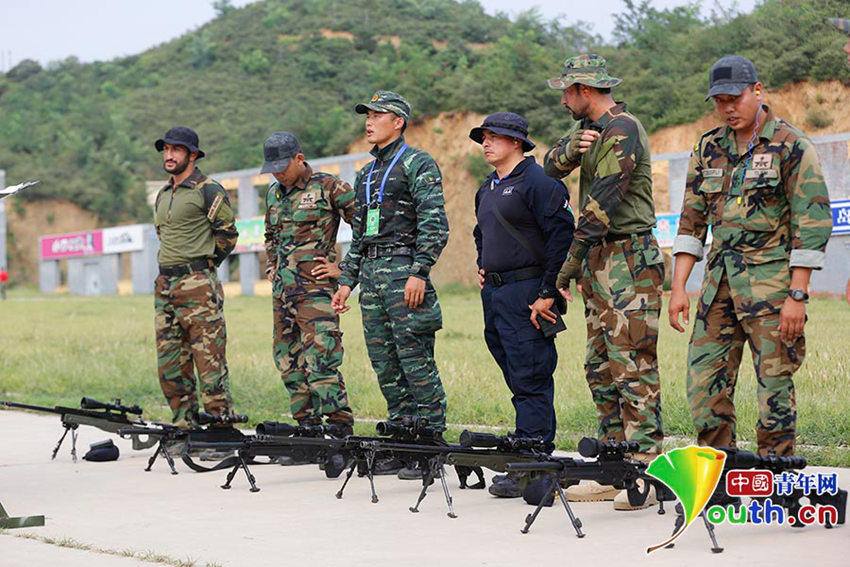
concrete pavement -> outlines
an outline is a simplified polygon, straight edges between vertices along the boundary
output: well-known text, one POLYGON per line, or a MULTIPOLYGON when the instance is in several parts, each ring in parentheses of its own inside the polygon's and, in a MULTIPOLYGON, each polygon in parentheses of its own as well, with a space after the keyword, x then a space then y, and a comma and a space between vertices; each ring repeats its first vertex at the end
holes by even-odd
MULTIPOLYGON (((178 462, 179 476, 170 475, 165 462, 158 462, 151 473, 142 472, 152 451, 132 452, 129 442, 90 427, 79 428, 78 452, 81 457, 92 442, 112 437, 122 450, 119 461, 106 463, 72 462, 66 445, 52 463, 49 455, 62 430, 58 417, 0 410, 0 502, 12 516, 45 514, 47 526, 0 532, 0 567, 20 567, 38 565, 137 567, 156 564, 141 559, 158 559, 158 564, 235 567, 272 564, 343 563, 352 567, 414 564, 508 566, 566 562, 575 565, 616 561, 664 566, 742 565, 746 564, 842 566, 850 565, 850 525, 830 530, 815 526, 799 529, 783 526, 719 526, 716 534, 725 553, 712 555, 704 528, 697 522, 677 540, 676 547, 646 556, 646 547, 663 541, 673 530, 674 510, 661 517, 652 509, 634 512, 613 512, 610 503, 575 503, 572 508, 584 524, 585 539, 576 538, 562 507, 545 508, 528 535, 519 533, 526 515, 534 509, 520 500, 499 500, 482 491, 459 490, 453 470, 448 477, 458 519, 449 519, 439 485, 432 486, 417 515, 407 511, 415 502, 420 483, 385 477, 375 478, 380 503, 371 504, 367 479, 352 478, 341 501, 334 496, 343 479, 328 479, 315 467, 253 466, 261 492, 251 493, 241 472, 229 492, 220 489, 226 472, 194 473, 178 462), (40 539, 22 539, 26 534, 40 539)), ((830 469, 838 472, 840 486, 850 489, 850 469, 830 469)), ((812 466, 807 472, 826 471, 812 466)))

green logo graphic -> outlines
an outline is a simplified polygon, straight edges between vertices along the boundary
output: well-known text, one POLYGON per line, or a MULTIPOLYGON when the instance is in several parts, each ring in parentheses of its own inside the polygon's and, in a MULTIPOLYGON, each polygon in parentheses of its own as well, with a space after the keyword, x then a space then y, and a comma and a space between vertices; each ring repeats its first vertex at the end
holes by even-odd
POLYGON ((685 521, 681 528, 663 543, 647 548, 647 554, 666 546, 678 538, 699 515, 707 504, 715 489, 722 474, 726 453, 710 447, 698 447, 693 445, 683 448, 678 448, 656 458, 647 469, 647 473, 667 485, 677 496, 685 511, 685 521))

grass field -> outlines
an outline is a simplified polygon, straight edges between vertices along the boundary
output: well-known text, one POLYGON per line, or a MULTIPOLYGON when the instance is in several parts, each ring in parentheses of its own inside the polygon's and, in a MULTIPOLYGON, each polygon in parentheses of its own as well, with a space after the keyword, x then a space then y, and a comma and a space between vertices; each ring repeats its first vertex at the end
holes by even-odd
MULTIPOLYGON (((47 405, 78 405, 81 396, 109 399, 117 397, 142 406, 148 419, 170 419, 157 379, 153 326, 153 301, 151 296, 85 298, 65 296, 49 297, 13 290, 8 301, 0 303, 0 399, 47 405)), ((815 298, 810 302, 807 331, 808 355, 796 378, 800 452, 814 464, 850 466, 850 378, 850 349, 846 345, 848 307, 842 299, 815 298)), ((513 413, 508 391, 484 344, 480 301, 476 292, 454 288, 441 290, 445 327, 437 336, 437 358, 448 399, 449 438, 455 437, 464 425, 512 429, 513 413)), ((271 301, 269 297, 235 297, 227 300, 228 360, 236 411, 249 414, 252 422, 288 419, 288 401, 271 356, 271 301)), ((568 331, 559 335, 555 403, 559 423, 557 445, 571 450, 580 437, 595 434, 595 411, 582 373, 585 333, 580 299, 567 316, 568 331)), ((671 331, 665 318, 661 331, 659 352, 662 380, 664 426, 669 446, 689 444, 694 436, 685 395, 685 359, 688 336, 671 331)), ((359 312, 354 309, 342 317, 345 351, 343 370, 355 415, 360 418, 383 419, 386 408, 366 354, 359 312)), ((747 353, 737 389, 739 436, 744 442, 755 439, 756 407, 755 376, 747 353)), ((371 432, 371 424, 358 425, 358 432, 371 432)))

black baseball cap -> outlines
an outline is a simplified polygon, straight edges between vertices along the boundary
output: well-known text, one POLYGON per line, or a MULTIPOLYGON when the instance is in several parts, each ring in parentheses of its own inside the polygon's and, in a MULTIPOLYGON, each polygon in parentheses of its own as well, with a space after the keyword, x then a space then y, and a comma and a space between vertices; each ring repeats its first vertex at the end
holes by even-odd
POLYGON ((735 55, 729 55, 718 60, 711 68, 709 75, 709 91, 706 97, 706 101, 717 95, 729 95, 738 96, 742 94, 747 87, 759 81, 754 65, 749 59, 735 55))
POLYGON ((292 158, 302 151, 299 143, 295 135, 290 132, 276 132, 267 138, 264 143, 264 164, 261 169, 261 173, 273 173, 285 171, 292 158))

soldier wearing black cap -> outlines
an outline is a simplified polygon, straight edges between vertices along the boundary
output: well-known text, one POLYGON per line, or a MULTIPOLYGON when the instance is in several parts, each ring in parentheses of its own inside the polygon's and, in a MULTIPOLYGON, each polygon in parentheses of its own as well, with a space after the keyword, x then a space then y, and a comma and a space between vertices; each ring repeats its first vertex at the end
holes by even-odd
MULTIPOLYGON (((349 184, 328 173, 315 172, 305 158, 297 138, 291 132, 279 132, 269 136, 264 145, 265 162, 260 173, 271 173, 276 180, 267 192, 265 223, 266 274, 273 285, 274 325, 274 359, 290 397, 291 416, 302 425, 320 424, 323 418, 336 427, 339 436, 352 432, 353 417, 340 370, 343 351, 338 315, 330 306, 340 271, 334 260, 337 233, 341 218, 351 225, 354 209, 355 194, 349 184)), ((295 464, 287 460, 281 464, 295 464)))
MULTIPOLYGON (((555 285, 557 275, 572 241, 574 221, 564 184, 546 175, 533 157, 523 155, 536 146, 528 139, 526 119, 514 113, 500 112, 487 117, 481 126, 471 130, 469 138, 482 145, 485 160, 495 168, 479 188, 475 197, 476 225, 473 231, 477 252, 477 262, 485 324, 485 341, 511 392, 516 415, 516 434, 525 437, 541 436, 552 450, 556 429, 553 374, 558 363, 554 339, 556 332, 564 328, 561 316, 566 304, 556 307, 556 299, 562 301, 555 285)), ((496 477, 488 490, 496 496, 517 497, 521 495, 519 480, 512 476, 496 477)))
POLYGON ((681 333, 680 314, 689 323, 689 302, 685 286, 694 264, 705 256, 707 263, 688 352, 687 393, 699 445, 734 446, 736 442, 735 387, 745 344, 749 344, 756 374, 759 417, 756 427, 759 454, 794 455, 797 416, 792 376, 804 361, 807 292, 811 273, 825 265, 825 248, 833 227, 829 199, 814 145, 804 134, 780 118, 764 102, 763 88, 751 60, 731 54, 716 61, 709 71, 709 94, 724 125, 702 134, 691 154, 679 226, 673 249, 675 265, 668 311, 670 325, 681 333), (706 251, 706 239, 710 230, 713 242, 706 251))
POLYGON ((199 406, 193 365, 197 367, 201 400, 205 412, 213 414, 230 413, 232 404, 226 359, 226 330, 223 312, 224 294, 215 269, 230 254, 236 243, 238 235, 228 197, 221 185, 204 175, 195 164, 205 153, 199 149, 198 135, 188 127, 174 127, 154 143, 156 149, 163 153, 164 170, 171 175, 168 183, 156 194, 154 222, 160 242, 158 255, 159 273, 155 286, 155 320, 158 370, 161 387, 173 412, 173 422, 185 428, 194 426, 199 406))
MULTIPOLYGON (((370 152, 376 159, 359 171, 355 183, 356 197, 352 245, 340 267, 339 289, 331 302, 338 312, 347 312, 346 302, 354 285, 361 284, 360 302, 367 349, 388 407, 389 421, 397 421, 406 418, 425 418, 435 433, 445 430, 446 397, 434 357, 435 332, 442 327, 441 309, 430 278, 430 271, 448 240, 448 226, 439 167, 427 152, 407 145, 403 135, 410 113, 410 104, 400 95, 390 91, 377 91, 368 102, 356 105, 355 111, 366 116, 366 139, 375 145, 370 152)), ((384 474, 399 469, 400 462, 383 467, 384 474)), ((417 471, 404 470, 403 478, 422 477, 417 471)))

